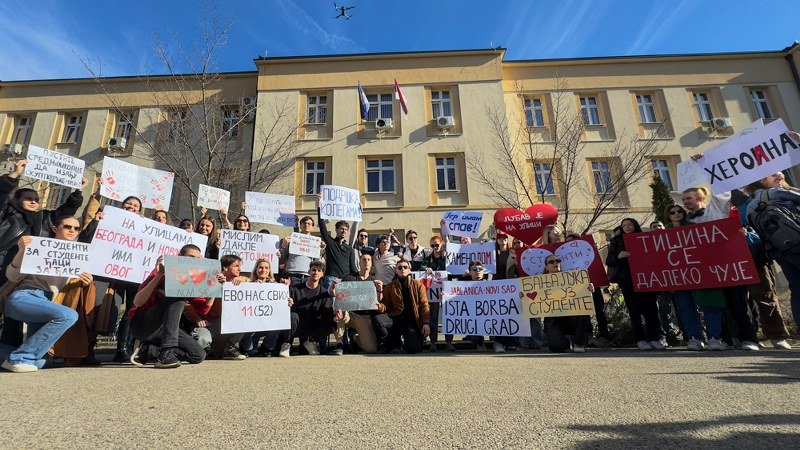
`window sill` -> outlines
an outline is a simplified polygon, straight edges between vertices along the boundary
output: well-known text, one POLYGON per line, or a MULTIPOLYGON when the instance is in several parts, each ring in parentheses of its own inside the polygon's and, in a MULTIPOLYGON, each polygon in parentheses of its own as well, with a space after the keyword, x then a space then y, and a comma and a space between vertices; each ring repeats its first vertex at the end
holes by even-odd
POLYGON ((305 123, 301 126, 311 128, 321 127, 325 127, 328 125, 325 123, 305 123))
POLYGON ((545 131, 550 128, 546 125, 541 125, 529 126, 529 125, 525 127, 530 131, 545 131))
POLYGON ((369 192, 364 192, 364 195, 378 196, 381 195, 395 195, 398 193, 395 191, 375 192, 371 192, 367 191, 369 192))
POLYGON ((663 122, 640 122, 639 126, 648 126, 659 125, 663 125, 663 122))
POLYGON ((437 194, 459 194, 462 192, 459 190, 435 190, 434 193, 437 194))
POLYGON ((605 124, 584 124, 585 128, 606 128, 607 125, 605 124))
POLYGON ((328 138, 309 138, 297 139, 298 142, 308 142, 325 141, 329 141, 333 139, 330 137, 326 137, 328 138))

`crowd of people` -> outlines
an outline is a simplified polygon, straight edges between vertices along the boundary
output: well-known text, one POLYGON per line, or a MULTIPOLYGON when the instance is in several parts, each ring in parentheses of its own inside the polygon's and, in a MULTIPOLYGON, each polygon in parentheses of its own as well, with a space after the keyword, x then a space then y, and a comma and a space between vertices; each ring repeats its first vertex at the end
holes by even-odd
MULTIPOLYGON (((47 365, 100 365, 95 353, 98 336, 116 334, 114 362, 168 368, 199 363, 210 357, 236 361, 259 356, 289 357, 294 354, 341 355, 346 352, 388 353, 401 349, 406 353, 456 351, 453 335, 444 335, 444 346, 439 346, 440 303, 429 301, 425 283, 412 277, 412 272, 433 273, 447 270, 448 243, 470 243, 471 239, 443 234, 431 236, 426 248, 415 230, 407 230, 404 244, 391 231, 369 243, 369 231, 359 228, 351 245, 351 223, 339 220, 331 231, 320 215, 300 217, 295 232, 313 234, 317 225, 323 242, 320 258, 290 253, 288 237, 280 241, 279 267, 272 267, 269 259, 261 259, 246 269, 237 255, 220 254, 219 227, 252 232, 248 216, 239 213, 232 224, 223 210, 219 222, 202 211, 200 221, 180 220, 179 228, 209 237, 205 252, 191 243, 180 248, 181 257, 220 259, 222 271, 217 276, 219 283, 286 283, 289 287, 290 329, 226 335, 221 332, 222 300, 215 298, 178 298, 165 296, 164 262, 160 257, 149 276, 139 284, 83 273, 77 278, 21 274, 22 259, 33 235, 90 244, 103 214, 99 191, 92 194, 80 220, 75 217, 84 200, 78 189, 55 210, 41 210, 36 190, 17 187, 27 161, 20 160, 12 173, 0 177, 0 275, 3 323, 0 345, 2 368, 12 372, 33 372, 47 365), (336 285, 343 281, 373 282, 379 297, 371 310, 344 312, 333 307, 336 285)), ((668 222, 654 221, 646 231, 633 217, 622 220, 608 246, 606 264, 610 281, 618 287, 629 315, 635 346, 640 350, 663 350, 679 343, 677 336, 680 332, 688 350, 759 349, 758 329, 776 349, 790 349, 789 334, 776 299, 774 261, 788 278, 794 315, 800 318, 800 253, 800 249, 784 243, 793 236, 773 237, 784 229, 763 232, 765 209, 790 223, 799 216, 800 194, 776 174, 731 193, 713 196, 704 187, 683 191, 682 205, 672 204, 665 213, 668 222), (759 273, 759 283, 719 289, 699 289, 657 293, 636 292, 623 236, 727 218, 736 210, 759 273)), ((546 346, 553 352, 584 352, 590 342, 599 347, 614 346, 614 336, 605 313, 603 286, 591 286, 595 307, 595 325, 589 316, 531 319, 531 337, 489 336, 494 352, 546 346)), ((480 261, 471 261, 465 273, 447 275, 449 279, 471 281, 520 277, 516 247, 567 242, 581 237, 549 224, 537 242, 524 243, 501 232, 495 236, 496 273, 489 275, 480 261)), ((128 196, 118 206, 136 215, 145 213, 140 199, 128 196)), ((544 273, 560 273, 562 261, 556 254, 544 260, 544 273)), ((485 350, 485 336, 465 336, 466 343, 485 350)), ((154 211, 151 219, 170 225, 166 211, 154 211)))

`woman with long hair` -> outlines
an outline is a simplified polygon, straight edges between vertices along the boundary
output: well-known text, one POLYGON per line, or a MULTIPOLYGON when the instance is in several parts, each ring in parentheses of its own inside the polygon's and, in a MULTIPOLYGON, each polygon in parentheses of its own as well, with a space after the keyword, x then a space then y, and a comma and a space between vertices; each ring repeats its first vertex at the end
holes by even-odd
MULTIPOLYGON (((587 330, 591 329, 591 319, 589 315, 581 315, 579 316, 553 317, 548 317, 544 319, 544 328, 548 343, 548 348, 555 353, 562 353, 571 348, 575 353, 582 353, 586 351, 585 349, 587 338, 587 330)), ((562 271, 561 263, 562 261, 560 257, 556 255, 548 255, 545 259, 544 274, 548 274, 557 273, 562 271)), ((594 292, 594 287, 590 282, 589 287, 590 291, 594 292)))
POLYGON ((219 253, 219 242, 215 223, 211 218, 204 216, 200 218, 195 229, 197 233, 207 236, 208 238, 205 254, 205 258, 210 259, 218 259, 219 253))
MULTIPOLYGON (((248 356, 274 356, 289 357, 291 346, 291 330, 276 330, 270 331, 252 333, 249 340, 247 334, 243 337, 242 342, 251 341, 248 351, 248 356), (259 345, 259 341, 263 338, 263 342, 259 345)), ((272 270, 270 260, 262 258, 256 261, 251 277, 251 282, 262 283, 276 283, 276 279, 272 270)), ((292 306, 293 300, 289 299, 289 306, 292 306)), ((296 328, 295 324, 292 328, 296 328)))
MULTIPOLYGON (((447 255, 444 240, 439 235, 434 235, 429 242, 431 253, 424 257, 419 270, 425 271, 428 275, 432 275, 437 271, 445 271, 447 264, 447 255)), ((430 333, 429 337, 431 345, 430 349, 435 352, 437 348, 440 306, 440 302, 429 303, 430 311, 430 333)), ((455 351, 453 344, 453 335, 445 335, 446 351, 455 351)))

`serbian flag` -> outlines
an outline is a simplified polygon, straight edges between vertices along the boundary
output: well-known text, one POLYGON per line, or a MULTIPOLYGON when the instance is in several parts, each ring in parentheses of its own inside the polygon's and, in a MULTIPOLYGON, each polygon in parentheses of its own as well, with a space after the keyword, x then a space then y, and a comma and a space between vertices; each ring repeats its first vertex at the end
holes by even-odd
POLYGON ((397 99, 400 103, 402 111, 405 117, 407 117, 408 109, 406 101, 403 95, 399 85, 394 78, 395 95, 395 99, 397 99))
POLYGON ((358 94, 359 98, 360 110, 362 120, 367 121, 370 107, 370 104, 364 91, 359 81, 358 86, 358 94))

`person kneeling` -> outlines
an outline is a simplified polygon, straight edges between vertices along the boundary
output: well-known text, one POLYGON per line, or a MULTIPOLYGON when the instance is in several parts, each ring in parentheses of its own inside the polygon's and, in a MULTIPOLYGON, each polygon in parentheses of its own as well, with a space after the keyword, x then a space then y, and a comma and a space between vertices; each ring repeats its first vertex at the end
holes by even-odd
MULTIPOLYGON (((544 327, 550 351, 557 353, 562 353, 571 348, 574 352, 581 353, 585 352, 585 348, 587 339, 587 332, 591 319, 589 315, 579 315, 581 316, 547 317, 544 320, 544 327)), ((561 272, 562 270, 560 257, 555 255, 546 256, 544 274, 555 273, 561 272)), ((593 292, 594 288, 590 282, 589 290, 593 292)))
POLYGON ((378 341, 385 353, 390 353, 396 348, 402 336, 404 350, 408 353, 419 353, 422 349, 423 341, 430 333, 430 309, 424 284, 410 277, 410 263, 401 260, 395 267, 396 278, 383 289, 383 298, 378 306, 380 314, 375 317, 375 330, 378 341))

